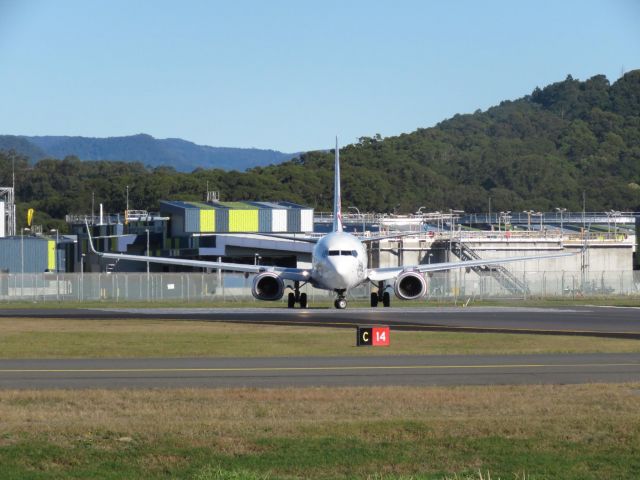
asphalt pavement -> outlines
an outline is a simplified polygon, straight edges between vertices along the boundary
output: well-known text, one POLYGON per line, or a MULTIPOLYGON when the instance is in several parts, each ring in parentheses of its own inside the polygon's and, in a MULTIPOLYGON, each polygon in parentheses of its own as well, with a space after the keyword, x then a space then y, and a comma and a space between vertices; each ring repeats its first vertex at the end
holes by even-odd
POLYGON ((490 356, 486 355, 352 357, 322 357, 135 359, 12 360, 0 360, 0 389, 32 389, 55 388, 73 389, 96 388, 192 388, 247 387, 376 386, 484 385, 551 384, 568 384, 602 382, 640 382, 640 353, 628 354, 570 354, 490 356))
POLYGON ((395 308, 315 309, 256 308, 141 308, 61 309, 0 309, 0 317, 76 318, 81 319, 124 319, 128 318, 196 320, 206 321, 299 325, 352 328, 358 325, 378 324, 388 325, 393 329, 419 330, 487 332, 528 333, 570 335, 581 335, 640 339, 640 307, 598 307, 543 308, 513 307, 459 307, 395 308))
MULTIPOLYGON (((79 388, 280 387, 337 386, 387 386, 538 384, 562 384, 604 382, 640 382, 640 353, 624 354, 468 355, 422 356, 319 357, 223 358, 74 359, 34 359, 0 360, 0 389, 79 388)), ((255 308, 251 309, 187 308, 13 309, 0 310, 0 317, 72 318, 97 321, 105 319, 161 319, 319 326, 341 328, 354 328, 358 325, 388 325, 394 329, 447 331, 527 333, 634 338, 640 339, 640 309, 607 307, 537 308, 500 307, 441 308, 423 308, 331 309, 307 309, 255 308)))

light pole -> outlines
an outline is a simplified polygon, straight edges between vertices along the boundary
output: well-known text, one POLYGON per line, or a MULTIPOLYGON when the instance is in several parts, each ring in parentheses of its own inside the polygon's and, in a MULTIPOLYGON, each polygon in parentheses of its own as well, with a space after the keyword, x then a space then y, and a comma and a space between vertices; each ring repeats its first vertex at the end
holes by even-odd
MULTIPOLYGON (((147 278, 147 301, 150 301, 150 265, 149 261, 146 262, 147 278)), ((146 255, 148 258, 149 254, 149 229, 147 228, 145 229, 146 237, 146 255)))
POLYGON ((618 218, 621 214, 621 212, 619 211, 611 210, 609 213, 614 223, 614 239, 617 239, 617 216, 618 218))
MULTIPOLYGON (((149 254, 150 247, 149 244, 149 228, 145 229, 146 237, 146 255, 148 258, 149 254)), ((147 261, 146 264, 147 274, 148 276, 150 272, 149 263, 151 262, 147 261)))
MULTIPOLYGON (((500 213, 499 222, 501 220, 504 227, 505 231, 507 230, 507 223, 509 219, 510 221, 510 215, 511 211, 501 211, 500 213)), ((500 222, 499 224, 499 232, 500 230, 500 222)))
POLYGON ((28 228, 24 228, 24 226, 21 230, 21 285, 21 297, 24 297, 24 232, 27 232, 31 230, 28 228))
POLYGON ((365 229, 365 225, 364 216, 362 215, 361 214, 358 208, 354 206, 349 206, 348 209, 354 209, 357 213, 357 215, 361 218, 362 222, 362 230, 364 236, 365 229))
POLYGON ((543 230, 543 219, 544 213, 542 212, 536 212, 535 215, 538 215, 540 218, 540 232, 544 231, 543 230))
POLYGON ((563 237, 563 215, 565 211, 566 213, 567 208, 556 207, 555 210, 559 212, 560 213, 560 217, 561 237, 563 237))
POLYGON ((455 214, 465 213, 464 212, 463 210, 459 210, 449 209, 450 221, 450 246, 449 251, 451 254, 452 250, 452 246, 453 234, 455 227, 454 213, 455 214))
POLYGON ((416 215, 421 217, 421 223, 419 229, 422 230, 423 230, 424 224, 424 214, 422 213, 422 209, 427 208, 424 206, 422 206, 416 211, 416 215))
POLYGON ((59 276, 58 255, 59 233, 58 229, 52 229, 51 228, 50 233, 55 233, 56 236, 54 254, 55 252, 55 260, 56 282, 56 289, 57 293, 56 300, 59 301, 59 295, 60 291, 59 286, 59 276))
POLYGON ((84 260, 87 254, 83 253, 81 255, 81 286, 79 290, 80 290, 81 294, 81 302, 84 301, 84 260))
POLYGON ((535 213, 534 212, 533 210, 526 210, 528 211, 523 211, 524 214, 525 212, 528 216, 528 231, 532 230, 531 229, 531 215, 535 213))

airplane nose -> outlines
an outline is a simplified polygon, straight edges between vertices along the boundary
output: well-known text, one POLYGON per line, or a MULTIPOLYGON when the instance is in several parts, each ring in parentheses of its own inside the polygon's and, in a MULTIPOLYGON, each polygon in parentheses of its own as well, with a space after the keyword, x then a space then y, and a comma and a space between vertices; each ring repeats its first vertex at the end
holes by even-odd
POLYGON ((351 265, 347 262, 334 262, 333 265, 334 270, 339 276, 344 277, 350 274, 351 270, 352 270, 351 265))

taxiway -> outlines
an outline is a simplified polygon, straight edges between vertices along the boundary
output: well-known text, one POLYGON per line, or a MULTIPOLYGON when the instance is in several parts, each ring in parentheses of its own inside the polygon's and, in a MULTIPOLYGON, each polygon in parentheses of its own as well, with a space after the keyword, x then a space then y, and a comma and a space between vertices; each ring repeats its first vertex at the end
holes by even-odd
MULTIPOLYGON (((501 384, 556 384, 606 382, 640 382, 640 354, 590 354, 419 356, 323 357, 217 358, 82 359, 0 360, 0 388, 132 388, 251 387, 478 385, 501 384)), ((294 310, 275 308, 235 309, 181 308, 20 309, 0 311, 0 317, 73 318, 90 320, 139 318, 318 326, 353 329, 357 325, 383 324, 395 329, 444 331, 526 333, 634 338, 640 339, 640 309, 604 307, 537 308, 494 307, 443 308, 421 308, 352 309, 341 311, 326 309, 294 310)))
POLYGON ((342 386, 415 386, 440 385, 559 384, 606 382, 634 382, 640 380, 640 354, 513 355, 497 356, 478 355, 427 356, 348 357, 204 358, 182 359, 86 359, 62 360, 0 360, 0 388, 23 389, 56 388, 106 388, 281 387, 342 386))
POLYGON ((352 328, 358 325, 379 324, 389 325, 393 329, 448 331, 554 334, 561 335, 582 335, 624 338, 640 338, 640 307, 587 307, 557 308, 503 307, 439 307, 417 308, 408 307, 392 308, 357 308, 344 310, 326 309, 244 308, 116 308, 66 309, 62 308, 12 309, 0 310, 0 317, 103 319, 174 319, 208 321, 275 324, 352 328))

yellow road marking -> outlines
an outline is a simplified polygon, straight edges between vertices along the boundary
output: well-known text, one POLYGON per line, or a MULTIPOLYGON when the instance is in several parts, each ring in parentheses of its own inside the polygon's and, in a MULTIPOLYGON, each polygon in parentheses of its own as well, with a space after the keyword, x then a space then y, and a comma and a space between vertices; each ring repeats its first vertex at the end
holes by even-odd
POLYGON ((477 369, 498 368, 502 369, 513 368, 549 368, 553 367, 560 368, 575 367, 582 368, 605 367, 640 367, 640 363, 586 363, 584 364, 498 364, 468 365, 405 365, 387 366, 383 365, 365 366, 329 366, 307 367, 229 367, 175 368, 115 368, 93 369, 0 369, 0 373, 138 373, 203 372, 277 372, 300 371, 350 371, 373 370, 426 370, 449 369, 477 369))

